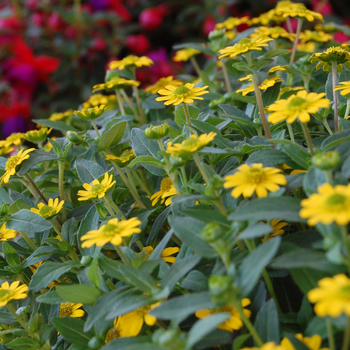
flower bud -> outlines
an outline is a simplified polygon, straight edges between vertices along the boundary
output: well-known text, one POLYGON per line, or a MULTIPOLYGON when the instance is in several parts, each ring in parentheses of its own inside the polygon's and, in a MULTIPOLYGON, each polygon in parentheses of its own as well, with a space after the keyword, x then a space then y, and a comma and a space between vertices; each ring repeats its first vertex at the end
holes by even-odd
POLYGON ((80 261, 81 265, 84 266, 89 266, 93 258, 90 256, 83 256, 80 261))
POLYGON ((218 190, 222 189, 222 188, 224 184, 224 180, 220 175, 216 174, 212 177, 211 182, 213 189, 218 190))
POLYGON ((228 292, 230 293, 232 289, 233 283, 233 281, 231 277, 223 275, 211 275, 209 279, 209 286, 210 294, 214 296, 222 296, 228 292))
POLYGON ((74 131, 67 131, 66 136, 67 139, 74 144, 78 145, 81 144, 82 140, 83 140, 81 136, 74 131))
POLYGON ((190 158, 186 157, 182 157, 178 155, 175 155, 171 154, 169 159, 170 163, 171 164, 173 168, 178 168, 184 166, 189 162, 190 158))
POLYGON ((74 114, 80 118, 84 120, 92 120, 96 119, 102 115, 108 108, 108 106, 104 105, 99 105, 101 106, 97 106, 90 108, 84 108, 80 111, 74 111, 74 114))
POLYGON ((147 128, 146 128, 144 132, 146 137, 149 139, 158 140, 156 139, 161 139, 169 133, 169 126, 167 122, 166 122, 163 124, 155 126, 151 125, 147 128))
POLYGON ((209 33, 208 38, 211 41, 220 39, 225 35, 226 29, 227 28, 222 28, 224 29, 219 29, 213 30, 209 33))
POLYGON ((201 233, 201 236, 202 240, 208 243, 216 241, 216 240, 222 236, 223 232, 223 231, 220 225, 214 222, 208 222, 210 223, 206 224, 201 233))
POLYGON ((100 348, 104 343, 104 341, 100 338, 96 336, 93 337, 89 340, 88 345, 89 349, 100 349, 100 348))
POLYGON ((331 170, 337 167, 337 166, 340 162, 341 159, 339 153, 335 151, 331 151, 324 154, 325 153, 318 153, 314 156, 312 158, 312 164, 318 168, 322 170, 331 170))

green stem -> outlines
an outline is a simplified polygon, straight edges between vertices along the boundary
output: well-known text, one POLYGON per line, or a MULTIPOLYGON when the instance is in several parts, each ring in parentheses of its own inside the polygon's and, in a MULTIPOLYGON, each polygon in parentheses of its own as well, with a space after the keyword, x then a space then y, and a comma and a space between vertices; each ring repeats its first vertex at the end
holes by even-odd
POLYGON ((126 172, 126 174, 131 185, 134 189, 136 192, 137 190, 133 177, 130 172, 129 168, 127 166, 124 168, 126 172))
POLYGON ((197 152, 194 152, 193 154, 193 158, 202 176, 206 183, 207 184, 209 185, 210 180, 203 166, 202 165, 198 155, 197 152))
POLYGON ((282 313, 277 297, 274 290, 272 282, 269 275, 268 274, 266 269, 264 269, 262 273, 262 275, 265 281, 268 291, 270 295, 274 300, 275 302, 279 313, 282 313))
POLYGON ((137 172, 138 171, 132 168, 132 172, 136 178, 136 179, 138 183, 147 194, 147 195, 151 196, 152 195, 148 188, 147 187, 144 183, 139 176, 137 172))
POLYGON ((114 90, 116 91, 116 95, 117 97, 118 103, 121 113, 121 115, 125 115, 125 110, 124 108, 122 99, 119 89, 114 90))
POLYGON ((139 94, 138 87, 136 86, 132 86, 132 88, 135 94, 137 104, 139 111, 140 117, 141 121, 140 119, 142 125, 146 124, 146 120, 142 106, 139 94))
POLYGON ((128 261, 122 251, 119 247, 120 246, 114 246, 117 253, 121 259, 124 263, 125 265, 130 266, 129 262, 128 261))
POLYGON ((40 190, 33 180, 29 174, 30 173, 28 173, 24 175, 29 182, 30 184, 36 192, 42 199, 47 206, 48 202, 45 197, 40 190))
POLYGON ((182 182, 183 180, 182 186, 183 188, 187 188, 187 182, 188 184, 186 172, 184 167, 181 167, 182 182))
POLYGON ((342 347, 342 350, 347 350, 349 349, 350 341, 350 317, 348 316, 347 315, 347 320, 344 335, 342 347))
POLYGON ((327 119, 326 118, 323 122, 323 124, 330 135, 333 135, 333 132, 329 126, 327 119))
POLYGON ((309 131, 306 123, 300 122, 301 125, 306 139, 307 145, 309 149, 311 156, 315 155, 314 154, 313 146, 312 143, 309 131))
POLYGON ((110 289, 110 290, 114 290, 117 289, 110 279, 106 278, 108 279, 105 281, 108 286, 110 289))
POLYGON ((336 88, 337 82, 337 62, 333 61, 332 64, 332 77, 333 91, 334 109, 334 115, 335 133, 339 132, 338 131, 338 125, 339 121, 338 114, 338 106, 337 91, 334 91, 335 86, 336 88))
POLYGON ((23 238, 31 248, 35 251, 37 248, 35 244, 33 242, 24 232, 20 231, 20 233, 23 238))
POLYGON ((286 121, 288 131, 290 136, 291 141, 294 143, 295 143, 295 140, 291 124, 290 124, 287 122, 286 121))
POLYGON ((232 92, 232 88, 230 82, 227 69, 225 65, 225 62, 223 61, 221 61, 222 65, 222 70, 224 78, 227 91, 227 92, 231 93, 232 92))
POLYGON ((110 215, 111 216, 115 216, 116 213, 114 211, 110 205, 107 199, 106 200, 106 196, 102 198, 103 203, 108 211, 110 215))
POLYGON ((128 105, 129 107, 137 118, 139 119, 139 115, 131 102, 129 98, 124 89, 120 89, 121 94, 128 105))
MULTIPOLYGON (((64 173, 65 163, 62 161, 58 160, 59 179, 59 192, 61 200, 65 200, 64 185, 64 173)), ((65 205, 63 205, 62 210, 62 217, 65 222, 66 219, 66 214, 65 205)))
POLYGON ((117 205, 114 202, 110 196, 111 195, 106 195, 104 198, 113 209, 116 214, 121 214, 121 218, 124 220, 126 220, 125 216, 124 215, 117 205))
POLYGON ((344 119, 345 119, 349 116, 350 106, 350 99, 347 99, 347 105, 346 110, 344 115, 344 119))
POLYGON ((201 71, 196 59, 194 58, 196 57, 190 57, 190 61, 193 66, 194 70, 195 68, 196 73, 198 76, 199 78, 201 75, 201 71))
POLYGON ((333 328, 332 324, 329 318, 326 318, 327 333, 328 337, 329 344, 330 350, 336 350, 334 337, 333 328))
POLYGON ((350 247, 348 237, 347 227, 343 225, 339 225, 340 230, 342 235, 343 243, 345 245, 347 252, 348 265, 349 277, 350 275, 350 247))
POLYGON ((17 321, 23 328, 28 334, 29 335, 33 338, 38 339, 38 336, 32 332, 30 330, 24 321, 20 316, 16 314, 16 310, 15 306, 11 303, 8 303, 6 306, 8 310, 9 310, 13 317, 15 317, 17 321))
POLYGON ((100 134, 96 124, 94 120, 91 120, 91 123, 97 135, 97 138, 100 139, 101 139, 101 134, 100 134))
POLYGON ((295 53, 296 55, 297 46, 299 39, 299 35, 301 31, 303 20, 302 18, 298 18, 298 22, 296 34, 293 45, 292 53, 291 55, 289 64, 291 65, 294 63, 295 53))
POLYGON ((333 185, 332 171, 330 170, 324 170, 324 172, 326 176, 327 182, 331 185, 333 185))
POLYGON ((188 124, 191 125, 192 125, 190 121, 190 117, 189 112, 187 106, 185 102, 181 103, 183 104, 184 109, 187 121, 188 124))

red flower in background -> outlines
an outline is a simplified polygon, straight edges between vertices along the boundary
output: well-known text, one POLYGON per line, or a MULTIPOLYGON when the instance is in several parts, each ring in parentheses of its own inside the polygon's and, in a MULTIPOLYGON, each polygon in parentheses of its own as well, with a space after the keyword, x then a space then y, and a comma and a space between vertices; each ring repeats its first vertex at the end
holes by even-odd
POLYGON ((149 40, 148 39, 145 35, 141 34, 137 34, 135 35, 129 35, 126 40, 126 44, 131 51, 137 54, 143 54, 149 50, 150 46, 149 40))

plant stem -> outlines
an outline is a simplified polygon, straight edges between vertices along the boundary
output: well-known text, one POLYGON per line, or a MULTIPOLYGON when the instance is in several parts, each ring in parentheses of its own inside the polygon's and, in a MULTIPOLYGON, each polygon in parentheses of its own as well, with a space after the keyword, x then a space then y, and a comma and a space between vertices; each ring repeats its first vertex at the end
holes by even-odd
POLYGON ((16 310, 13 304, 12 303, 8 303, 6 306, 7 308, 13 316, 14 317, 15 317, 17 321, 23 328, 28 334, 29 335, 33 338, 38 339, 38 336, 36 335, 32 332, 30 330, 24 321, 20 316, 16 314, 16 310))
POLYGON ((142 125, 146 124, 146 120, 142 106, 140 98, 139 93, 137 86, 132 86, 133 91, 134 91, 138 108, 139 109, 140 119, 142 125))
POLYGON ((116 91, 116 95, 117 97, 118 103, 121 113, 121 115, 125 115, 125 110, 124 108, 122 99, 119 89, 114 90, 116 91))
POLYGON ((91 120, 91 123, 97 135, 98 139, 101 139, 101 134, 100 134, 96 124, 94 120, 91 120))
POLYGON ((196 57, 190 57, 190 61, 193 66, 194 70, 195 68, 196 73, 198 76, 199 78, 201 75, 201 71, 196 59, 194 58, 196 57))
POLYGON ((343 243, 345 245, 347 252, 348 266, 349 276, 350 274, 350 247, 348 239, 348 236, 347 227, 343 225, 338 225, 340 229, 342 235, 343 243))
POLYGON ((324 170, 324 172, 326 176, 327 182, 331 185, 333 185, 332 172, 331 170, 324 170))
POLYGON ((336 350, 335 346, 335 342, 334 337, 332 324, 329 319, 330 318, 326 318, 327 333, 328 337, 329 344, 330 350, 336 350))
POLYGON ((333 61, 332 64, 332 79, 333 91, 334 109, 334 115, 335 133, 339 132, 338 131, 338 125, 339 121, 338 114, 338 108, 337 91, 334 91, 335 86, 336 88, 337 82, 337 62, 333 61))
POLYGON ((106 199, 106 196, 102 198, 103 203, 111 216, 115 216, 116 213, 114 211, 106 199))
POLYGON ((348 315, 347 318, 346 325, 345 329, 343 341, 342 348, 342 350, 347 350, 349 349, 350 341, 350 318, 348 315))
POLYGON ((296 35, 294 40, 293 47, 291 55, 289 64, 292 65, 294 62, 295 54, 297 49, 297 45, 299 40, 299 35, 301 31, 303 20, 302 18, 298 18, 298 21, 296 35))
POLYGON ((137 190, 133 177, 130 172, 129 168, 127 166, 124 168, 126 172, 126 174, 131 185, 134 189, 136 192, 137 190))
POLYGON ((187 106, 185 102, 181 103, 183 104, 184 109, 187 121, 188 124, 191 125, 192 125, 190 121, 190 117, 189 112, 187 106))
POLYGON ((194 152, 193 154, 193 158, 203 178, 208 185, 210 181, 210 180, 205 170, 202 165, 198 155, 197 152, 194 152))
MULTIPOLYGON (((62 161, 58 160, 59 179, 59 192, 61 200, 65 200, 64 185, 64 173, 65 163, 62 161)), ((66 219, 66 214, 65 205, 63 205, 62 210, 62 217, 65 222, 66 219)))
POLYGON ((150 196, 152 195, 148 188, 147 187, 144 183, 139 176, 137 172, 138 171, 132 168, 132 172, 136 178, 136 179, 138 183, 146 193, 150 196))
POLYGON ((130 266, 129 262, 128 261, 122 251, 119 247, 120 246, 114 246, 117 253, 121 259, 124 263, 125 265, 130 266))
POLYGON ((20 231, 20 233, 23 238, 31 248, 35 251, 37 248, 35 244, 33 242, 24 232, 20 231))
POLYGON ((274 290, 272 282, 269 275, 268 274, 266 269, 264 269, 262 273, 262 275, 265 281, 268 291, 270 295, 274 300, 279 313, 282 313, 277 297, 274 290))
POLYGON ((24 175, 31 185, 37 193, 42 199, 47 206, 48 202, 45 197, 37 186, 34 181, 29 174, 30 173, 28 173, 24 175))
POLYGON ((232 89, 229 78, 226 66, 225 65, 224 61, 221 61, 222 65, 222 70, 224 77, 226 87, 227 91, 227 92, 231 93, 232 91, 232 89))
POLYGON ((327 119, 326 118, 323 122, 323 124, 330 135, 333 135, 333 132, 329 126, 327 119))
POLYGON ((117 205, 114 202, 110 196, 111 195, 106 195, 104 198, 113 209, 116 214, 121 214, 121 218, 125 220, 126 220, 125 216, 124 215, 117 205))
POLYGON ((286 121, 288 131, 290 136, 291 141, 294 143, 295 143, 295 140, 291 124, 290 124, 287 122, 286 121))
POLYGON ((311 156, 315 155, 314 154, 313 146, 312 143, 308 128, 306 123, 300 122, 306 139, 307 145, 309 149, 311 156))
POLYGON ((349 116, 350 106, 350 99, 347 99, 347 105, 346 110, 344 115, 344 119, 345 119, 349 116))
POLYGON ((182 181, 183 181, 182 186, 184 188, 188 187, 187 186, 188 181, 187 180, 186 172, 184 167, 181 167, 182 181))
POLYGON ((121 94, 128 105, 129 107, 137 118, 139 119, 139 115, 131 102, 129 98, 124 89, 120 89, 121 94))

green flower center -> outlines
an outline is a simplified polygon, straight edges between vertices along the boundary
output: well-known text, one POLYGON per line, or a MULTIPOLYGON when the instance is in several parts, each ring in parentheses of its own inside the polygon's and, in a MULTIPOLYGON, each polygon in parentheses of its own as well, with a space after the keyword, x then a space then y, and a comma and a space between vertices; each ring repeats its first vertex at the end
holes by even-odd
POLYGON ((298 97, 294 97, 288 104, 288 107, 294 109, 298 109, 303 107, 307 102, 308 101, 302 98, 297 96, 298 97))
POLYGON ((11 170, 15 168, 18 164, 18 162, 19 162, 21 158, 18 156, 16 155, 11 157, 7 160, 6 165, 6 170, 11 170))
POLYGON ((118 226, 110 224, 107 224, 103 229, 103 235, 109 237, 115 236, 119 233, 120 229, 118 226))
POLYGON ((327 197, 326 204, 330 207, 342 207, 346 204, 347 200, 347 197, 341 194, 336 193, 336 194, 331 195, 328 199, 327 197))
POLYGON ((223 305, 225 306, 218 307, 211 310, 211 313, 214 313, 227 312, 231 313, 232 309, 232 307, 228 305, 223 305))
POLYGON ((10 300, 12 295, 12 291, 10 290, 0 290, 0 301, 6 301, 10 300))
POLYGON ((68 303, 64 303, 60 305, 60 308, 59 317, 71 316, 73 312, 73 306, 68 303))
POLYGON ((47 218, 49 218, 55 215, 56 213, 56 211, 54 207, 46 206, 44 206, 44 207, 40 209, 39 214, 41 216, 46 219, 47 218))
POLYGON ((350 300, 350 285, 345 285, 341 287, 340 290, 339 290, 342 297, 344 299, 350 300))
POLYGON ((184 86, 181 86, 177 88, 173 91, 173 94, 177 97, 186 97, 190 95, 191 94, 191 90, 188 88, 184 86))
POLYGON ((247 172, 245 173, 246 179, 248 183, 259 184, 265 181, 266 180, 266 176, 263 170, 259 168, 252 168, 247 172))
POLYGON ((104 192, 104 186, 100 184, 97 184, 93 186, 91 190, 92 194, 96 196, 97 196, 102 193, 104 192))

